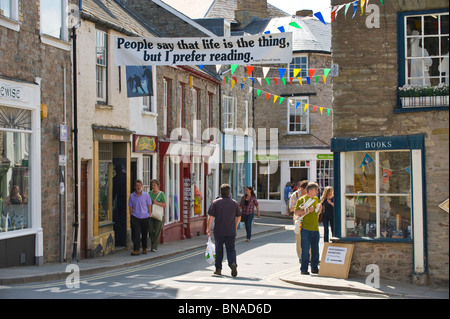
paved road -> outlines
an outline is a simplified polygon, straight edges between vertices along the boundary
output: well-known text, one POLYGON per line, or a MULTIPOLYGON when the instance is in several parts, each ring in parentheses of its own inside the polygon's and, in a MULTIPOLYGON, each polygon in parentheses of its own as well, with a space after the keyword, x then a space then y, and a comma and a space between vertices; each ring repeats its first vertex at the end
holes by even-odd
MULTIPOLYGON (((40 299, 174 299, 285 299, 300 298, 304 299, 349 298, 387 298, 383 295, 374 295, 322 290, 296 286, 285 282, 278 279, 283 275, 298 271, 299 267, 295 249, 295 240, 293 230, 285 230, 277 232, 261 234, 253 237, 252 242, 238 241, 236 246, 238 255, 238 276, 234 278, 230 276, 230 270, 224 260, 222 276, 213 275, 214 267, 207 264, 204 259, 204 249, 199 249, 183 254, 124 269, 89 276, 81 277, 79 283, 73 280, 75 272, 66 281, 50 282, 22 285, 14 285, 6 287, 0 287, 0 299, 18 299, 27 298, 40 299)), ((293 225, 284 219, 270 222, 285 224, 289 227, 293 225)), ((263 217, 259 222, 265 222, 263 217)))

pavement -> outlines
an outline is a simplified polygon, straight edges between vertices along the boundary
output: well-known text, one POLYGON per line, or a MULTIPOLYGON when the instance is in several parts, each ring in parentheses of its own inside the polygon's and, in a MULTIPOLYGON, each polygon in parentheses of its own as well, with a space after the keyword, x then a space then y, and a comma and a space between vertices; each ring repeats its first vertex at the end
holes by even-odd
MULTIPOLYGON (((375 288, 365 284, 365 278, 359 277, 344 279, 325 277, 314 275, 300 275, 299 270, 289 270, 280 275, 280 280, 290 284, 305 288, 360 293, 384 295, 388 297, 432 299, 449 299, 449 291, 448 287, 419 286, 397 281, 389 281, 381 279, 379 287, 375 288)), ((207 238, 205 234, 188 239, 161 244, 157 252, 151 252, 137 256, 130 256, 130 251, 123 249, 117 251, 107 256, 80 260, 76 264, 80 270, 80 276, 84 276, 134 266, 156 260, 198 249, 206 246, 207 238)), ((70 263, 49 263, 42 265, 0 268, 0 286, 23 284, 34 282, 65 280, 71 271, 66 270, 70 263)), ((253 236, 264 233, 281 231, 287 228, 286 221, 291 219, 278 213, 270 213, 264 212, 263 216, 281 219, 281 223, 273 223, 267 218, 255 219, 252 231, 253 236)), ((237 241, 245 240, 245 229, 241 226, 237 231, 237 241)))

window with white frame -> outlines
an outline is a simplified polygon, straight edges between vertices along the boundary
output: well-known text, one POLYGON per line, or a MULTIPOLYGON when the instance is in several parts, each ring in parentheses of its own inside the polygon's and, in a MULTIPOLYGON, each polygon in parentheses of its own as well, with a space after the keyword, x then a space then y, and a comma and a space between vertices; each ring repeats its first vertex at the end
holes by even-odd
POLYGON ((151 181, 153 178, 152 172, 153 162, 153 156, 151 155, 143 155, 143 180, 142 178, 143 185, 143 189, 146 193, 147 192, 151 191, 151 181))
POLYGON ((7 18, 14 20, 18 20, 18 0, 0 0, 0 15, 7 18))
POLYGON ((165 178, 164 193, 166 197, 166 201, 167 205, 165 209, 165 224, 176 222, 180 220, 180 205, 181 201, 180 196, 180 164, 176 161, 172 161, 170 157, 166 156, 164 161, 165 173, 165 178))
POLYGON ((200 105, 200 93, 199 89, 195 88, 192 89, 193 102, 192 106, 193 122, 193 139, 197 141, 200 137, 201 124, 200 121, 200 109, 199 111, 200 105))
POLYGON ((334 175, 333 160, 331 159, 319 159, 321 160, 317 160, 317 167, 316 172, 317 176, 317 180, 319 187, 319 193, 323 195, 324 188, 328 186, 334 187, 334 175))
POLYGON ((105 103, 107 102, 107 65, 108 61, 107 56, 108 51, 107 48, 107 33, 103 31, 96 29, 96 45, 95 49, 96 51, 96 87, 97 101, 105 103))
POLYGON ((346 152, 344 169, 341 173, 345 182, 343 190, 343 204, 345 215, 345 222, 343 230, 346 237, 389 238, 398 239, 411 239, 412 214, 411 203, 411 152, 407 150, 397 150, 395 151, 364 151, 346 152))
POLYGON ((437 86, 442 83, 449 83, 449 13, 448 12, 441 12, 422 14, 405 14, 402 22, 404 25, 404 35, 403 33, 405 62, 404 69, 405 84, 421 86, 427 87, 432 86, 437 86))
POLYGON ((41 30, 41 34, 52 36, 52 37, 66 41, 68 40, 67 11, 67 7, 68 5, 67 0, 41 0, 40 3, 41 22, 40 24, 41 30))
POLYGON ((236 128, 235 125, 235 101, 234 97, 224 96, 223 103, 223 109, 224 125, 224 129, 227 130, 233 130, 236 128))
POLYGON ((307 75, 308 64, 308 60, 307 56, 296 56, 298 57, 294 57, 289 65, 289 75, 290 77, 294 77, 295 69, 300 69, 300 70, 296 76, 297 77, 306 77, 307 75))
POLYGON ((306 105, 309 104, 309 97, 299 97, 295 98, 289 99, 288 106, 288 133, 297 133, 302 134, 309 133, 309 107, 305 108, 306 105))

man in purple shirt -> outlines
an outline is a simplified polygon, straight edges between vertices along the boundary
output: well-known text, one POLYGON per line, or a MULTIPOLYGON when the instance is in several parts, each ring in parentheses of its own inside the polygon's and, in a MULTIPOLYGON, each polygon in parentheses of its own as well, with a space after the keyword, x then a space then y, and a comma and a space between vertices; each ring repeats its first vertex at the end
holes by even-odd
POLYGON ((221 197, 213 201, 208 212, 208 220, 207 233, 210 238, 211 234, 211 226, 214 219, 215 219, 214 233, 216 253, 216 257, 215 264, 216 270, 213 274, 221 275, 223 255, 223 245, 225 244, 227 255, 228 264, 232 271, 231 273, 233 277, 237 277, 237 269, 235 243, 236 234, 236 230, 241 218, 241 212, 238 203, 230 197, 231 188, 227 183, 220 186, 221 197))
POLYGON ((134 249, 131 255, 140 255, 140 242, 142 241, 143 254, 147 254, 147 239, 149 219, 151 214, 151 208, 152 202, 150 197, 148 193, 143 191, 143 186, 141 180, 135 180, 135 192, 131 193, 129 199, 128 204, 131 217, 130 222, 132 234, 132 238, 134 249))

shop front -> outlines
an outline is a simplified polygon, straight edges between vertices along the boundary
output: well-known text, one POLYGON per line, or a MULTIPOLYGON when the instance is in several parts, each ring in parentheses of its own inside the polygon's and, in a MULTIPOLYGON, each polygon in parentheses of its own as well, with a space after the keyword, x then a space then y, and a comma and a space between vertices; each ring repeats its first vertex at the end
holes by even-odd
POLYGON ((419 276, 426 272, 426 201, 426 189, 424 159, 424 135, 410 135, 404 136, 352 138, 332 138, 332 144, 335 160, 336 183, 335 188, 335 241, 355 243, 351 272, 362 272, 368 264, 376 264, 380 269, 380 273, 387 278, 409 280, 413 274, 419 276))
POLYGON ((93 230, 93 257, 107 255, 113 252, 117 246, 121 246, 126 247, 130 240, 130 218, 127 212, 128 195, 132 192, 130 179, 131 171, 131 132, 127 130, 104 127, 94 127, 94 138, 93 145, 94 151, 93 166, 94 182, 93 199, 94 203, 93 230))
POLYGON ((260 210, 264 211, 279 212, 285 215, 286 209, 283 192, 287 182, 291 184, 306 180, 319 183, 319 197, 325 187, 334 185, 334 179, 333 156, 328 149, 279 149, 277 154, 267 155, 257 155, 254 173, 257 197, 260 205, 260 210))
POLYGON ((160 174, 161 188, 165 193, 167 201, 167 206, 165 210, 165 215, 164 226, 161 233, 161 243, 195 237, 206 232, 207 209, 217 194, 216 190, 218 182, 218 161, 213 160, 218 152, 218 145, 212 144, 197 144, 197 145, 179 142, 160 142, 160 174))
POLYGON ((40 117, 40 86, 36 84, 10 80, 0 79, 0 152, 1 156, 0 169, 0 267, 9 267, 23 265, 43 264, 43 230, 41 224, 41 182, 40 117))

